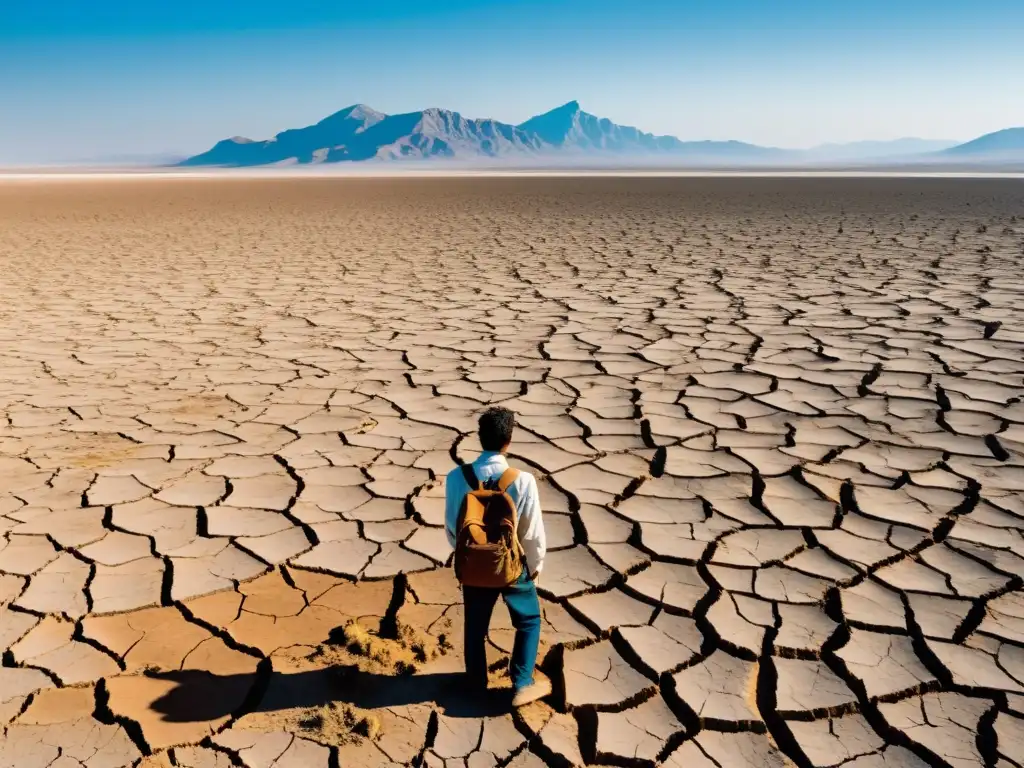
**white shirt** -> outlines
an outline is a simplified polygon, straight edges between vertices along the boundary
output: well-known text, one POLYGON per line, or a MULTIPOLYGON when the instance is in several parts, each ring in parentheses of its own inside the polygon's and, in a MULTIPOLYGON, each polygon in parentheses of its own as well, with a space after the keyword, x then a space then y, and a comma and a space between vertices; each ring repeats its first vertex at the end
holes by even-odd
MULTIPOLYGON (((527 569, 531 575, 537 575, 542 571, 546 548, 546 538, 536 480, 530 473, 521 471, 507 491, 516 504, 518 516, 517 534, 524 551, 527 569)), ((446 494, 446 531, 449 544, 454 548, 456 543, 455 532, 463 499, 470 489, 460 466, 448 473, 445 484, 446 494)), ((497 479, 508 467, 507 460, 500 452, 484 451, 471 466, 481 486, 492 478, 497 479)))

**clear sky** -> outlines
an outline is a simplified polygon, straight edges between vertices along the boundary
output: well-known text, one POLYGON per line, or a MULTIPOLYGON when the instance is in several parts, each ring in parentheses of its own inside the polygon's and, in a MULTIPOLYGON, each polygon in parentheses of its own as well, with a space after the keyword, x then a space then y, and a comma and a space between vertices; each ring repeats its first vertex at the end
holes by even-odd
POLYGON ((309 124, 351 103, 364 102, 384 112, 401 112, 439 105, 470 115, 516 122, 576 98, 587 111, 647 130, 688 139, 734 139, 797 148, 825 142, 903 137, 966 139, 1001 128, 1024 125, 1024 0, 463 0, 363 0, 0 0, 0 163, 60 162, 139 153, 195 153, 232 134, 264 139, 281 130, 309 124))

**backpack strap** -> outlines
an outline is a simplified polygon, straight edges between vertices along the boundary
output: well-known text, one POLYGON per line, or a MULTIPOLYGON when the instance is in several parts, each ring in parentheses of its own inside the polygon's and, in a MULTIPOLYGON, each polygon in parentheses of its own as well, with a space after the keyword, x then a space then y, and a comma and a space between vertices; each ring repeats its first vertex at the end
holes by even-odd
POLYGON ((472 491, 480 489, 480 484, 478 479, 476 476, 471 464, 461 464, 461 470, 470 490, 472 491))
POLYGON ((503 493, 507 492, 508 488, 513 484, 520 474, 519 470, 510 467, 504 471, 498 480, 498 489, 503 493))
MULTIPOLYGON (((511 538, 518 557, 522 560, 524 569, 527 567, 525 563, 525 552, 519 539, 518 532, 518 525, 519 521, 518 510, 513 509, 514 515, 511 527, 511 538)), ((508 489, 520 475, 520 470, 510 467, 501 474, 497 481, 498 490, 503 493, 506 493, 508 489)))

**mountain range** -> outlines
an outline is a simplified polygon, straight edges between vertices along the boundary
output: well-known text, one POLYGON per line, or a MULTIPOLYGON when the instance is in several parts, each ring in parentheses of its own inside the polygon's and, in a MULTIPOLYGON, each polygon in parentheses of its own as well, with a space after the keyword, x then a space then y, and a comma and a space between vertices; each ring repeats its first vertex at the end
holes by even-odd
POLYGON ((963 156, 986 155, 995 158, 1004 157, 1018 159, 1024 151, 1024 127, 1016 127, 1002 130, 987 134, 973 140, 950 148, 945 151, 945 155, 956 156, 963 156))
POLYGON ((236 137, 220 141, 208 151, 183 160, 178 165, 236 167, 368 161, 439 159, 530 164, 648 163, 671 165, 769 165, 890 162, 934 162, 1024 160, 1024 127, 995 132, 966 143, 912 139, 821 146, 810 150, 788 150, 735 141, 684 141, 672 136, 659 136, 584 112, 575 100, 516 125, 490 119, 471 119, 450 110, 435 108, 389 116, 363 104, 352 105, 308 127, 283 131, 267 141, 236 137))

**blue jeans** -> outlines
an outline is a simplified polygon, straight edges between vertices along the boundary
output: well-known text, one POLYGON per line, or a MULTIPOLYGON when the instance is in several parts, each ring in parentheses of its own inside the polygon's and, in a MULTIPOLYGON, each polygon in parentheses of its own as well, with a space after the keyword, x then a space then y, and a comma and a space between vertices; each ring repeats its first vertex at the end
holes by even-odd
POLYGON ((499 595, 504 599, 516 632, 509 670, 513 685, 516 691, 532 684, 540 637, 541 621, 540 607, 535 584, 525 570, 516 583, 503 589, 463 586, 465 614, 464 621, 464 651, 467 676, 471 685, 485 687, 487 683, 487 668, 485 644, 492 612, 499 595))

